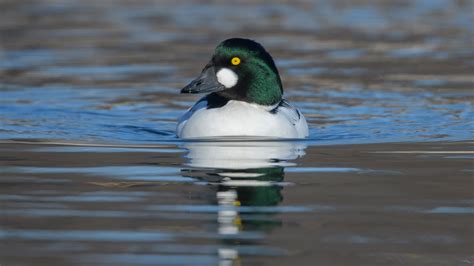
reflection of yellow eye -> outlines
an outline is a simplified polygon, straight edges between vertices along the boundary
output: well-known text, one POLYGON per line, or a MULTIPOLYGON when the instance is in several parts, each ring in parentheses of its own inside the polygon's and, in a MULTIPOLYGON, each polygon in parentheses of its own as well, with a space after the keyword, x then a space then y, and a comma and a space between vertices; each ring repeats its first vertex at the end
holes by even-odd
POLYGON ((239 65, 241 61, 239 57, 233 57, 231 60, 232 65, 239 65))

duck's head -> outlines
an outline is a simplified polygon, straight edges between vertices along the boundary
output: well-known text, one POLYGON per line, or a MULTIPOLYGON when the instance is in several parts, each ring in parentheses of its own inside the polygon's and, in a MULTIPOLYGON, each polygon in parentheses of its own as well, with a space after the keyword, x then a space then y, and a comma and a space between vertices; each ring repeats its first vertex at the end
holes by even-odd
POLYGON ((272 105, 277 103, 281 100, 283 92, 280 76, 273 60, 269 53, 258 43, 252 40, 239 38, 233 38, 224 41, 217 46, 210 62, 205 66, 200 75, 188 85, 181 90, 181 93, 215 93, 230 100, 237 100, 264 105, 272 105))

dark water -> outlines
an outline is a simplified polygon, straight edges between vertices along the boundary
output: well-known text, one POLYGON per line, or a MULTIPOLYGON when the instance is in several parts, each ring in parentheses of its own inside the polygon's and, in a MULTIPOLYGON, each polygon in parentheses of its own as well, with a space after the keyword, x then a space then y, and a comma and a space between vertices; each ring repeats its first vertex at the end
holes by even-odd
POLYGON ((418 265, 472 265, 474 260, 473 107, 474 100, 473 1, 277 1, 269 3, 246 2, 229 4, 194 1, 123 1, 0 1, 0 265, 418 265), (199 96, 179 95, 179 89, 197 75, 209 58, 215 45, 224 39, 235 36, 252 38, 262 43, 274 57, 284 82, 285 96, 304 113, 311 127, 308 141, 240 141, 182 142, 174 135, 176 120, 199 96))

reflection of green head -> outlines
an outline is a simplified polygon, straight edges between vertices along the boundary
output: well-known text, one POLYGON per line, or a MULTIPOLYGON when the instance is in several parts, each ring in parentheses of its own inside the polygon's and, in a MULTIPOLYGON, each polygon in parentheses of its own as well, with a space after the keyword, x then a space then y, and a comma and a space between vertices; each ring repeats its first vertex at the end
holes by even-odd
POLYGON ((246 206, 272 206, 276 205, 281 202, 283 198, 281 194, 281 187, 275 186, 268 187, 245 187, 237 188, 238 198, 241 203, 241 205, 246 206))
MULTIPOLYGON (((241 206, 256 206, 261 207, 278 205, 283 200, 283 196, 281 194, 282 187, 277 185, 270 185, 268 186, 241 186, 234 188, 237 192, 237 197, 240 202, 241 206)), ((252 230, 270 230, 281 225, 281 221, 274 218, 273 213, 269 213, 247 213, 241 217, 243 226, 247 229, 252 230)), ((280 182, 284 180, 284 167, 278 167, 276 168, 267 168, 251 169, 245 170, 246 173, 261 174, 260 176, 250 179, 255 181, 280 182)), ((234 180, 249 180, 249 178, 231 178, 234 180)))
MULTIPOLYGON (((275 185, 268 186, 256 186, 240 187, 236 188, 237 192, 238 198, 242 206, 272 206, 276 205, 281 202, 283 198, 281 192, 282 187, 275 185)), ((284 175, 284 171, 282 166, 277 168, 264 168, 247 170, 246 172, 253 173, 264 174, 258 177, 252 179, 254 180, 261 181, 279 182, 283 181, 284 175)))

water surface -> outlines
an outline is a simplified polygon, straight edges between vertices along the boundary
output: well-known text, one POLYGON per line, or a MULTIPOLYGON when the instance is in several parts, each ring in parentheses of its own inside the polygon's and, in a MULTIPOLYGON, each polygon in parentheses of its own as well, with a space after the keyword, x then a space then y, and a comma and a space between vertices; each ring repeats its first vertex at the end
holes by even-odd
POLYGON ((474 244, 473 141, 474 64, 472 18, 472 1, 308 1, 212 4, 199 1, 140 1, 0 1, 0 264, 11 265, 445 265, 472 265, 474 244), (175 135, 176 121, 200 96, 177 94, 182 87, 199 73, 219 41, 236 36, 252 38, 264 44, 274 57, 285 87, 285 97, 304 113, 310 126, 310 137, 303 141, 248 140, 232 141, 180 141, 175 135))

